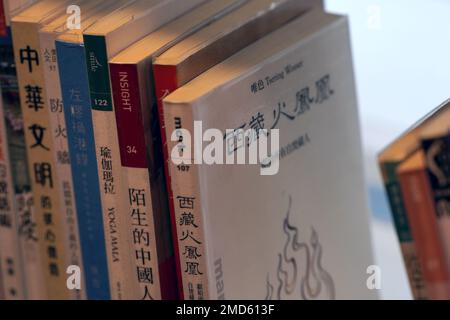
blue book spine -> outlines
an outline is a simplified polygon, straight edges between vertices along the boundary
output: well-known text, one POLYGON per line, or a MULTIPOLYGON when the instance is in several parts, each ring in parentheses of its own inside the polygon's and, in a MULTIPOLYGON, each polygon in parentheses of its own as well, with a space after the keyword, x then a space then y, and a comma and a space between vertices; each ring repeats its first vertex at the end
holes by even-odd
POLYGON ((111 299, 108 274, 108 270, 103 221, 95 148, 92 115, 90 101, 88 76, 86 68, 86 59, 84 46, 80 44, 56 41, 56 45, 62 93, 64 104, 64 113, 67 125, 67 133, 76 204, 77 208, 81 247, 85 273, 87 299, 92 300, 107 300, 111 299))

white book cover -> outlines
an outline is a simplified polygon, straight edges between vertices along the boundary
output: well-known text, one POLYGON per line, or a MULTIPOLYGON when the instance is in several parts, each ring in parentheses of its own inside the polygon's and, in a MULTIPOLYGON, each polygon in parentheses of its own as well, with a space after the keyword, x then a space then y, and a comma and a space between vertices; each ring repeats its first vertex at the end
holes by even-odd
MULTIPOLYGON (((378 295, 368 282, 368 268, 374 264, 369 225, 369 217, 363 172, 362 150, 347 18, 324 14, 319 8, 272 33, 173 93, 164 100, 166 128, 169 152, 177 160, 189 158, 187 141, 195 141, 191 156, 203 164, 168 164, 173 195, 184 299, 375 299, 378 295), (271 166, 264 169, 262 165, 206 164, 207 155, 218 155, 219 146, 211 141, 223 142, 225 155, 259 143, 265 133, 261 129, 268 129, 268 141, 276 137, 275 129, 279 129, 279 147, 273 150, 271 166), (253 129, 260 135, 250 136, 246 144, 239 129, 253 129), (197 124, 194 132, 194 121, 201 121, 202 129, 197 124), (219 129, 208 136, 207 129, 219 129), (187 135, 182 129, 189 130, 192 140, 187 135), (202 132, 206 142, 200 145, 202 132)), ((269 147, 277 146, 273 139, 269 147)))

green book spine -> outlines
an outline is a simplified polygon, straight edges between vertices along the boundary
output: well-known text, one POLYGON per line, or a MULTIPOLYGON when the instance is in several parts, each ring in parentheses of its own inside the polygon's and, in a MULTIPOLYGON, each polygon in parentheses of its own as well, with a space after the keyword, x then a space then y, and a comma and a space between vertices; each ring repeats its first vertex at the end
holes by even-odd
POLYGON ((112 94, 108 61, 108 52, 105 37, 99 36, 84 35, 84 39, 86 54, 86 60, 89 82, 96 155, 99 179, 99 186, 101 195, 110 281, 112 299, 117 300, 141 299, 148 297, 158 299, 159 297, 148 292, 141 296, 139 285, 135 275, 137 271, 132 262, 137 256, 148 262, 150 254, 146 252, 135 252, 132 248, 128 224, 138 213, 139 223, 147 223, 143 220, 140 212, 128 212, 127 204, 130 198, 125 190, 121 168, 121 160, 115 113, 112 100, 112 94))
POLYGON ((108 62, 106 42, 105 37, 86 35, 84 37, 87 61, 89 80, 91 101, 91 105, 94 110, 105 111, 113 111, 110 77, 108 66, 108 62))
POLYGON ((400 164, 400 162, 388 162, 382 164, 381 167, 384 174, 385 186, 398 238, 399 238, 401 249, 410 284, 411 289, 414 299, 419 300, 428 299, 425 284, 414 241, 410 227, 409 221, 402 197, 400 184, 396 172, 397 168, 400 164))

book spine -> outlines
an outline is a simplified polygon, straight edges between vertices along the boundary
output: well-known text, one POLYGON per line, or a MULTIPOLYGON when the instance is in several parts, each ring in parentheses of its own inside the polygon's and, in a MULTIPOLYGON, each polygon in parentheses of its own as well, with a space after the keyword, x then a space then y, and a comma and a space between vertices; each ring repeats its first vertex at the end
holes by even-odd
MULTIPOLYGON (((129 279, 135 278, 136 271, 133 267, 135 259, 141 259, 142 264, 148 263, 149 255, 145 251, 137 252, 130 250, 132 246, 128 237, 128 221, 137 219, 139 223, 133 222, 137 227, 144 223, 140 209, 127 213, 127 201, 120 171, 120 154, 118 142, 116 119, 113 107, 106 42, 105 37, 84 35, 87 67, 90 90, 90 100, 92 112, 97 162, 105 221, 114 221, 114 228, 110 228, 107 232, 108 237, 107 244, 110 270, 111 292, 113 299, 135 299, 139 288, 135 286, 135 282, 130 283, 129 279)), ((148 298, 149 294, 144 297, 148 298)))
POLYGON ((137 65, 126 65, 110 64, 110 69, 114 106, 117 122, 117 129, 121 159, 121 168, 124 185, 128 191, 127 211, 131 219, 128 223, 128 236, 133 246, 129 248, 135 253, 134 267, 136 271, 134 279, 140 288, 140 298, 145 297, 146 293, 154 299, 162 299, 156 242, 160 240, 156 238, 156 230, 152 200, 152 190, 150 184, 150 179, 144 130, 142 118, 137 65), (141 253, 149 257, 148 261, 139 257, 141 253), (142 276, 147 274, 147 279, 142 276), (141 212, 138 217, 137 211, 141 212))
MULTIPOLYGON (((184 152, 186 147, 193 150, 190 138, 185 132, 189 132, 191 136, 194 131, 194 117, 187 105, 164 105, 165 128, 166 132, 168 153, 172 154, 168 161, 169 173, 170 177, 177 237, 179 261, 181 266, 180 270, 182 278, 183 297, 187 300, 207 300, 212 299, 209 292, 207 256, 205 239, 204 218, 199 185, 199 175, 198 166, 194 164, 176 163, 176 154, 184 152)), ((192 158, 190 163, 194 163, 192 158)))
POLYGON ((84 46, 80 45, 57 41, 56 46, 58 61, 58 68, 60 75, 62 96, 64 101, 63 108, 66 125, 71 167, 76 205, 83 265, 85 274, 86 292, 87 300, 107 300, 111 299, 109 284, 109 278, 105 232, 109 227, 104 223, 95 150, 93 139, 94 134, 90 104, 88 78, 85 66, 86 62, 84 46))
POLYGON ((34 276, 43 274, 43 267, 41 259, 39 242, 43 240, 38 239, 36 227, 37 222, 36 213, 33 206, 33 199, 31 191, 30 180, 27 163, 27 155, 25 141, 23 121, 23 117, 20 105, 19 93, 11 34, 10 28, 8 28, 8 37, 4 38, 0 38, 0 55, 2 59, 0 66, 0 82, 2 90, 2 97, 4 120, 9 158, 12 173, 14 194, 18 227, 19 244, 24 276, 26 298, 31 300, 46 299, 47 295, 46 284, 41 276, 34 276))
POLYGON ((12 28, 15 58, 17 69, 21 106, 24 122, 25 138, 28 155, 28 163, 32 178, 32 189, 37 219, 38 236, 41 240, 40 247, 44 269, 44 278, 48 286, 48 299, 68 299, 68 294, 65 276, 67 267, 65 259, 66 255, 65 250, 64 223, 59 211, 60 203, 54 159, 51 147, 50 124, 46 115, 48 106, 46 102, 45 83, 43 72, 43 58, 40 54, 39 33, 39 24, 13 21, 12 28))
POLYGON ((163 99, 178 88, 177 70, 175 66, 158 65, 154 63, 153 68, 153 77, 155 81, 155 89, 157 108, 158 112, 163 154, 164 171, 166 182, 172 231, 173 242, 175 254, 175 261, 178 290, 180 294, 180 299, 184 299, 183 281, 183 277, 178 239, 177 228, 177 223, 174 200, 174 193, 172 189, 172 184, 169 170, 170 162, 168 146, 169 142, 166 135, 166 128, 163 104, 163 99))
POLYGON ((168 144, 169 143, 166 134, 166 127, 164 113, 163 99, 178 88, 178 79, 176 66, 170 66, 153 64, 153 74, 155 81, 156 102, 158 111, 159 123, 162 144, 164 169, 164 174, 166 178, 167 192, 169 200, 169 208, 172 231, 173 244, 176 258, 175 260, 178 289, 180 295, 180 299, 184 299, 183 280, 183 273, 181 269, 180 250, 178 243, 177 227, 177 223, 171 177, 169 168, 170 162, 168 144))
POLYGON ((434 206, 427 175, 425 170, 416 170, 414 171, 400 173, 399 177, 401 188, 406 210, 408 215, 419 258, 422 268, 428 294, 430 299, 450 299, 450 283, 449 270, 446 262, 443 248, 439 236, 434 206))
POLYGON ((444 136, 431 139, 425 139, 422 144, 426 160, 426 170, 434 202, 436 219, 437 219, 438 223, 439 232, 443 246, 444 247, 448 265, 450 266, 450 165, 450 154, 449 137, 444 136))
MULTIPOLYGON (((7 36, 6 18, 5 7, 2 0, 0 0, 0 38, 3 38, 7 36)), ((1 262, 1 258, 0 261, 0 300, 4 300, 5 298, 4 286, 3 281, 4 273, 1 262)), ((3 106, 1 100, 0 103, 0 108, 3 109, 3 106)), ((0 119, 3 123, 3 111, 0 112, 2 112, 2 116, 0 119)), ((6 137, 6 130, 5 132, 5 139, 6 137)), ((1 96, 1 92, 0 90, 0 94, 1 96)))
POLYGON ((3 276, 2 272, 3 272, 1 268, 1 264, 0 267, 0 299, 1 301, 5 300, 5 296, 3 280, 3 276))
MULTIPOLYGON (((61 202, 60 211, 65 222, 63 225, 65 228, 66 260, 68 265, 77 266, 82 270, 82 261, 78 227, 76 206, 74 197, 72 176, 67 138, 66 127, 63 111, 63 102, 61 92, 59 74, 57 67, 57 57, 55 45, 56 38, 56 34, 52 33, 40 33, 41 57, 43 57, 43 64, 47 105, 47 120, 49 124, 50 138, 50 142, 54 157, 55 170, 59 178, 56 182, 61 202)), ((85 297, 85 291, 76 289, 70 291, 70 295, 71 299, 80 300, 85 297)), ((84 288, 83 276, 84 272, 81 272, 80 285, 84 288)))
POLYGON ((4 291, 0 294, 4 299, 11 300, 20 300, 25 298, 24 291, 23 271, 19 246, 17 219, 13 187, 7 142, 7 138, 2 100, 0 98, 0 277, 2 277, 2 285, 0 289, 4 291))
POLYGON ((0 3, 0 37, 7 37, 8 35, 8 30, 6 18, 6 14, 5 10, 6 8, 3 2, 3 0, 1 0, 0 3))
POLYGON ((426 289, 425 282, 421 266, 419 260, 414 239, 411 231, 410 224, 404 205, 401 193, 400 185, 396 173, 397 166, 401 163, 384 163, 382 166, 382 170, 384 174, 385 183, 385 187, 389 202, 399 242, 411 289, 414 299, 419 300, 425 300, 429 298, 426 289))

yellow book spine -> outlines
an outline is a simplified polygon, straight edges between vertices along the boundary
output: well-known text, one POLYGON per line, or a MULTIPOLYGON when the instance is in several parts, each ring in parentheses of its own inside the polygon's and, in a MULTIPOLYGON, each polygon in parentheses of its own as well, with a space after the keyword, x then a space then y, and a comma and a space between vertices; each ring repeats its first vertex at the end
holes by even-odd
POLYGON ((43 277, 47 286, 48 298, 62 300, 69 298, 69 291, 66 286, 66 266, 65 259, 66 255, 64 241, 64 220, 61 213, 60 206, 58 176, 55 163, 55 159, 52 148, 51 125, 48 115, 48 108, 45 90, 44 67, 43 58, 40 53, 39 32, 40 25, 36 23, 18 21, 13 19, 12 24, 12 32, 21 104, 21 108, 23 115, 25 138, 28 156, 28 164, 31 177, 31 183, 36 213, 37 234, 40 244, 40 250, 43 266, 43 277))
MULTIPOLYGON (((199 184, 199 166, 195 164, 176 163, 175 160, 180 160, 175 156, 168 159, 168 166, 170 178, 170 187, 172 192, 170 201, 173 201, 174 215, 173 221, 176 225, 176 232, 178 247, 179 274, 181 274, 182 288, 182 295, 184 300, 208 300, 213 298, 210 292, 209 273, 207 246, 205 242, 204 213, 205 208, 201 206, 201 198, 199 184)), ((172 150, 180 150, 181 143, 189 140, 183 135, 187 132, 194 132, 194 116, 187 105, 164 104, 164 115, 168 154, 172 155, 172 150)), ((193 157, 191 163, 195 162, 193 157)))

